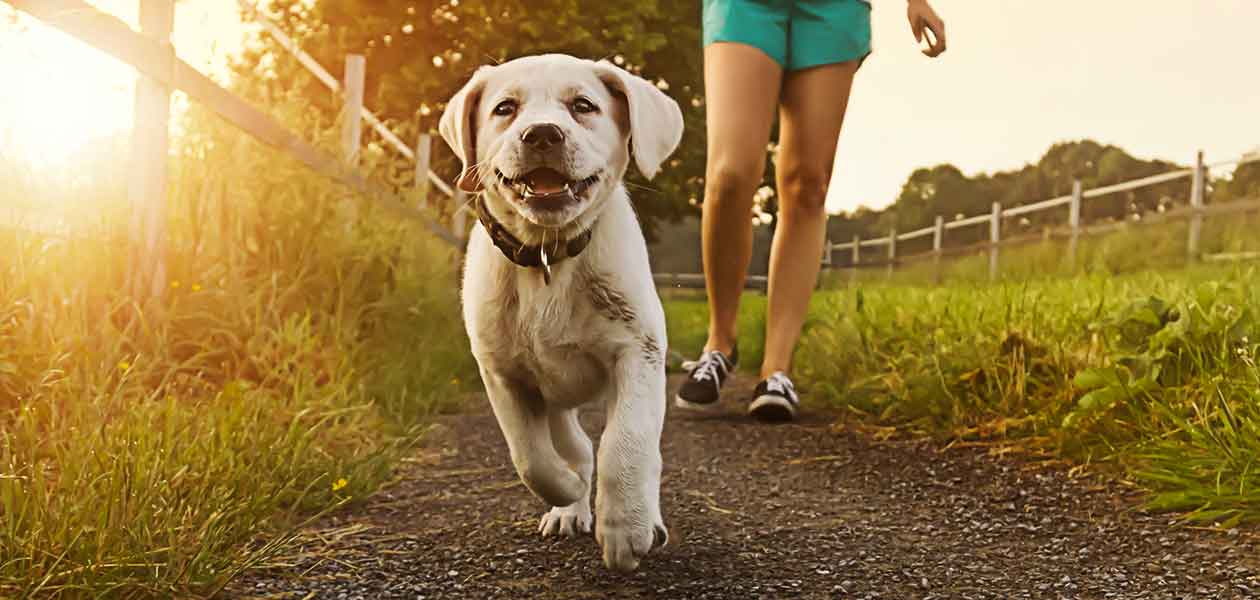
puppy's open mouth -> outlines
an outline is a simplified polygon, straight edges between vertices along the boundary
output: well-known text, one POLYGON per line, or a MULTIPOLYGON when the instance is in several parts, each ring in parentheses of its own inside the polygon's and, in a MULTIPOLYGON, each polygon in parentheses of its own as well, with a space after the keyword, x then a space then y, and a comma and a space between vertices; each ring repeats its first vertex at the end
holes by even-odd
POLYGON ((496 169, 496 174, 502 184, 513 191, 520 198, 537 208, 548 209, 560 209, 580 197, 600 179, 598 173, 579 180, 571 180, 556 170, 544 167, 530 171, 514 178, 509 178, 496 169))

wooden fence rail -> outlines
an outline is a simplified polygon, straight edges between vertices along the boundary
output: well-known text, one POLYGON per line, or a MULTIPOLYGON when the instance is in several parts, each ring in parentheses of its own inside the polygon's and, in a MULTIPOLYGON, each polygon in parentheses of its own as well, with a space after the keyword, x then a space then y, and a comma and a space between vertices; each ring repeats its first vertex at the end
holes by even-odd
MULTIPOLYGON (((128 193, 134 208, 132 236, 137 262, 132 287, 138 293, 158 296, 166 289, 163 224, 165 211, 166 167, 169 124, 169 93, 178 89, 259 141, 288 154, 316 172, 341 183, 395 215, 420 222, 435 235, 458 249, 462 242, 418 209, 405 205, 397 192, 358 173, 344 162, 321 151, 265 113, 225 89, 177 57, 170 42, 174 0, 140 0, 142 33, 138 33, 124 22, 80 0, 5 0, 8 4, 107 53, 132 66, 143 76, 137 82, 132 170, 128 193)), ((430 181, 440 189, 445 185, 430 172, 430 181)))
MULTIPOLYGON (((247 17, 258 24, 284 49, 296 58, 300 64, 335 94, 343 94, 345 89, 337 79, 313 57, 307 53, 277 24, 268 18, 249 0, 237 0, 247 17)), ((429 167, 429 134, 421 134, 416 151, 409 147, 373 113, 365 107, 361 107, 359 111, 362 117, 382 139, 396 151, 406 158, 416 163, 417 173, 427 175, 427 185, 431 185, 452 199, 456 193, 454 189, 429 167)), ((419 185, 425 179, 421 177, 417 177, 416 181, 419 185)))
MULTIPOLYGON (((1204 218, 1215 213, 1260 210, 1260 201, 1236 202, 1227 205, 1207 206, 1204 202, 1208 168, 1260 161, 1260 153, 1252 153, 1236 159, 1220 161, 1207 165, 1200 150, 1194 168, 1177 170, 1101 187, 1084 190, 1080 180, 1074 181, 1072 194, 1005 209, 1000 203, 994 203, 989 213, 946 221, 943 216, 936 216, 934 225, 902 233, 892 232, 884 238, 863 239, 856 235, 851 242, 833 244, 828 242, 823 262, 831 268, 840 267, 834 258, 835 251, 850 251, 852 256, 847 268, 886 267, 890 274, 899 262, 933 258, 939 267, 942 255, 989 251, 989 278, 996 279, 1000 272, 1000 248, 1009 245, 1003 240, 1002 223, 1005 219, 1056 209, 1066 205, 1068 209, 1067 229, 1055 232, 1068 239, 1068 255, 1074 261, 1079 240, 1082 235, 1112 230, 1124 224, 1083 225, 1081 218, 1082 200, 1188 178, 1191 180, 1188 205, 1183 209, 1176 209, 1144 218, 1142 222, 1148 224, 1179 218, 1189 219, 1190 223, 1186 250, 1193 261, 1200 258, 1200 236, 1204 218), (989 230, 988 241, 953 249, 946 249, 943 242, 947 231, 987 223, 989 230), (933 238, 932 251, 911 256, 898 252, 897 243, 929 236, 933 238), (863 260, 861 249, 887 247, 887 260, 863 260)), ((1020 238, 1018 244, 1028 243, 1028 239, 1020 238)), ((1032 236, 1035 241, 1043 236, 1032 236)))

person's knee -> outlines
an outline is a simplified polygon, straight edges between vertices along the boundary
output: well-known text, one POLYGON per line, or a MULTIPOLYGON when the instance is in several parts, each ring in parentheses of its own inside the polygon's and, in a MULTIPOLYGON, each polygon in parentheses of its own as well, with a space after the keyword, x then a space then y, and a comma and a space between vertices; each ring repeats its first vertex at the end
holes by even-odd
POLYGON ((831 175, 830 167, 809 167, 801 166, 786 166, 780 174, 780 211, 796 216, 816 216, 824 214, 827 191, 831 175))
POLYGON ((751 205, 756 188, 760 182, 756 176, 756 168, 741 168, 731 165, 721 165, 713 168, 706 174, 705 197, 706 202, 712 201, 726 205, 751 205))

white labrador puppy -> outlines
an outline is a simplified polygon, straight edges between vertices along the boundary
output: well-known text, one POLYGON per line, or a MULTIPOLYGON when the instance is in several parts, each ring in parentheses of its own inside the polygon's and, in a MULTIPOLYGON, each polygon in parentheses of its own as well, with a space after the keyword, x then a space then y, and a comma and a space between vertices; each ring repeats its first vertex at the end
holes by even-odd
POLYGON ((642 174, 652 178, 680 141, 684 122, 678 105, 654 86, 612 64, 546 54, 479 69, 448 104, 440 122, 440 133, 465 165, 457 186, 476 195, 479 222, 469 240, 463 290, 463 309, 466 326, 487 392, 519 476, 532 492, 552 507, 541 518, 541 534, 570 536, 591 530, 590 492, 594 459, 591 441, 578 424, 577 407, 592 402, 603 403, 607 417, 598 452, 599 481, 595 502, 595 534, 608 567, 626 572, 637 568, 642 557, 668 540, 659 507, 660 440, 666 403, 665 320, 650 272, 645 242, 622 180, 632 156, 642 174))

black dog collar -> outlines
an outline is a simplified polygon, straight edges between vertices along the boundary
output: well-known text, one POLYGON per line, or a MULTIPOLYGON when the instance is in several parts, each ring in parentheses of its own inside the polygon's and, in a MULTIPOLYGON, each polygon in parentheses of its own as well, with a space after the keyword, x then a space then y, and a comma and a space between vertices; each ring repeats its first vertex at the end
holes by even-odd
POLYGON ((492 242, 513 263, 526 268, 539 268, 542 272, 545 283, 549 284, 551 279, 551 266, 564 260, 579 255, 588 245, 592 236, 590 228, 567 240, 557 240, 536 245, 526 245, 518 239, 491 215, 485 204, 484 198, 479 195, 474 204, 479 221, 486 230, 492 242))

